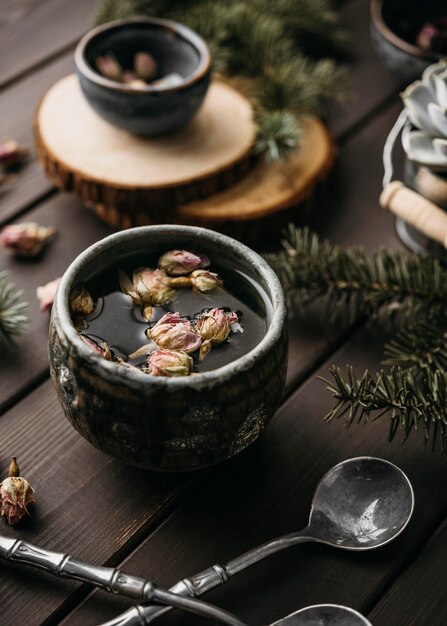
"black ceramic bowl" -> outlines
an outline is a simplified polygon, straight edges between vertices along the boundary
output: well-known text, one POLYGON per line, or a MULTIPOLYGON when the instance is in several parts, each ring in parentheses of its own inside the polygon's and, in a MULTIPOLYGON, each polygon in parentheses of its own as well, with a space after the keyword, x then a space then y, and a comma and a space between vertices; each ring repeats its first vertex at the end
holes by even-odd
POLYGON ((210 82, 211 60, 207 45, 195 32, 183 25, 170 20, 150 18, 135 18, 112 22, 89 31, 80 41, 75 52, 75 66, 82 90, 88 102, 99 115, 112 124, 135 134, 146 136, 159 136, 171 133, 183 127, 196 114, 204 99, 210 82), (133 87, 107 78, 98 72, 94 61, 98 56, 112 53, 124 69, 132 69, 135 53, 144 51, 150 53, 157 62, 157 78, 173 73, 181 74, 183 81, 177 85, 169 87, 145 85, 133 87))
POLYGON ((94 446, 131 464, 150 469, 175 471, 190 470, 218 463, 234 455, 255 440, 273 415, 281 400, 285 383, 287 360, 287 333, 284 295, 276 274, 260 256, 236 240, 206 229, 187 226, 164 225, 131 229, 114 234, 90 247, 75 260, 65 273, 60 283, 52 311, 50 330, 49 352, 51 375, 68 420, 94 446), (239 358, 216 369, 195 375, 175 378, 158 377, 131 370, 97 356, 81 339, 72 322, 69 310, 69 294, 76 285, 87 281, 98 272, 132 257, 160 253, 173 248, 200 250, 221 267, 244 272, 250 283, 262 287, 262 306, 265 310, 266 334, 254 348, 239 358))
POLYGON ((447 9, 445 0, 371 0, 371 35, 373 45, 378 56, 385 66, 403 83, 409 83, 421 77, 425 68, 440 59, 440 55, 429 50, 424 50, 418 47, 415 42, 418 34, 424 23, 431 19, 447 15, 447 9))

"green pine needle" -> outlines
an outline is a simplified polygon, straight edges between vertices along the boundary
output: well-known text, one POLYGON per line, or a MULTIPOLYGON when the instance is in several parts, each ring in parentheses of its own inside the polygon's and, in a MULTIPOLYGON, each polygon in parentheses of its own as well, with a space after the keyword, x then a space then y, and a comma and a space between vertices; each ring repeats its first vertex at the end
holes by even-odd
POLYGON ((272 162, 280 160, 285 160, 291 153, 297 149, 302 132, 295 117, 290 113, 286 111, 273 111, 262 113, 258 119, 258 127, 256 139, 256 152, 265 155, 267 159, 272 162))
POLYGON ((28 320, 26 313, 27 309, 27 303, 21 302, 23 292, 16 289, 15 285, 7 281, 7 273, 4 271, 0 273, 0 342, 10 342, 13 335, 22 335, 27 330, 28 320))

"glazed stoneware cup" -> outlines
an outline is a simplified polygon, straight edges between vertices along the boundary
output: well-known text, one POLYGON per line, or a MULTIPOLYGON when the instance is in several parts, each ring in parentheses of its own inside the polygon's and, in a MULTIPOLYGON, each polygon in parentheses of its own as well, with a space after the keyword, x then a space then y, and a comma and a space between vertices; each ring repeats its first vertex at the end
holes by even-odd
POLYGON ((186 226, 164 225, 131 229, 114 234, 88 248, 68 268, 61 280, 53 307, 50 326, 49 353, 51 375, 66 416, 75 429, 95 447, 128 463, 148 469, 170 471, 191 470, 219 463, 239 452, 255 440, 273 415, 281 400, 285 383, 287 360, 286 308, 283 291, 276 275, 262 257, 236 240, 206 229, 186 226), (72 322, 69 309, 69 296, 73 288, 121 261, 150 254, 158 254, 175 248, 199 250, 221 267, 243 272, 250 282, 262 288, 267 332, 254 349, 237 359, 216 369, 191 376, 172 378, 154 376, 129 369, 115 362, 103 359, 82 341, 72 322))
POLYGON ((90 31, 80 40, 75 52, 75 67, 84 96, 94 111, 108 122, 132 133, 149 137, 165 135, 177 131, 190 121, 197 112, 204 99, 210 82, 211 64, 210 53, 204 40, 192 30, 181 24, 170 20, 151 18, 134 18, 107 23, 90 31), (173 73, 182 76, 181 82, 173 86, 140 85, 133 86, 109 79, 99 73, 94 62, 98 56, 112 54, 124 69, 131 69, 136 52, 149 52, 157 63, 157 79, 173 73))

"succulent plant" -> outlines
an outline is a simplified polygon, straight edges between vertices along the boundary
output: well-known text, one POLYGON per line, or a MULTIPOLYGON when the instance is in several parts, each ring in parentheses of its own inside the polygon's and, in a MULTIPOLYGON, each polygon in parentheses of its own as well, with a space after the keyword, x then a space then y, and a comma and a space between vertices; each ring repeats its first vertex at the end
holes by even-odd
POLYGON ((410 84, 401 95, 407 112, 409 123, 405 126, 402 136, 403 145, 409 159, 418 165, 422 165, 439 172, 447 171, 447 61, 443 60, 428 67, 424 72, 421 79, 410 84))

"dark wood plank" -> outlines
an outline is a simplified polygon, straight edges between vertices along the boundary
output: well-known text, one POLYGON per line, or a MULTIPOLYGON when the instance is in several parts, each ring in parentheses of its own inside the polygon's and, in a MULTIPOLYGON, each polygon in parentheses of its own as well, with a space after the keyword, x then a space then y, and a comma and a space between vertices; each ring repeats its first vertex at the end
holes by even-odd
POLYGON ((0 250, 0 267, 7 270, 9 278, 25 293, 23 297, 29 304, 29 312, 30 326, 26 336, 18 338, 16 346, 4 349, 0 365, 0 409, 11 404, 28 387, 45 377, 48 366, 47 351, 48 324, 49 314, 40 312, 36 294, 36 287, 42 285, 62 274, 74 258, 89 245, 109 234, 111 230, 85 209, 73 198, 67 195, 58 195, 54 198, 43 204, 27 215, 26 220, 57 228, 59 234, 46 251, 43 259, 29 260, 20 260, 9 255, 4 248, 0 250))
MULTIPOLYGON (((0 419, 0 442, 1 476, 5 475, 10 455, 17 455, 22 472, 36 491, 36 503, 31 518, 25 519, 19 530, 5 525, 1 531, 3 535, 22 538, 59 551, 77 553, 81 558, 99 563, 113 563, 129 552, 138 540, 145 536, 160 515, 171 507, 180 493, 195 480, 192 474, 171 475, 165 474, 152 474, 123 465, 93 448, 70 426, 64 416, 51 382, 47 381, 0 419)), ((0 569, 0 592, 2 599, 1 623, 39 625, 74 594, 79 585, 64 581, 57 581, 31 569, 3 563, 0 569)))
POLYGON ((374 626, 420 626, 424 624, 432 626, 444 626, 447 620, 445 601, 445 582, 447 578, 447 564, 445 556, 447 552, 447 522, 444 522, 433 535, 425 548, 413 563, 409 566, 381 599, 369 615, 374 626))
MULTIPOLYGON (((157 580, 162 585, 168 585, 213 563, 223 561, 263 541, 305 526, 314 489, 322 474, 336 463, 353 456, 370 455, 388 459, 404 469, 414 485, 417 503, 413 519, 403 535, 387 547, 368 553, 351 553, 316 545, 303 545, 273 556, 234 578, 227 586, 206 596, 212 601, 238 614, 250 624, 266 623, 307 605, 324 602, 344 604, 365 612, 393 580, 409 557, 431 534, 443 517, 447 504, 447 494, 444 487, 447 470, 447 459, 424 448, 422 433, 403 444, 387 442, 388 420, 344 430, 342 423, 323 424, 322 417, 332 404, 320 381, 312 377, 282 408, 256 444, 240 456, 215 470, 180 506, 122 565, 128 571, 157 580)), ((360 370, 366 367, 377 368, 379 360, 381 336, 363 330, 332 359, 340 366, 350 361, 360 370)), ((129 603, 96 592, 63 622, 64 626, 99 623, 126 608, 129 603)), ((195 625, 196 619, 182 615, 172 615, 159 621, 166 625, 195 625)), ((417 623, 397 618, 393 621, 378 621, 377 626, 417 623)), ((326 374, 328 362, 318 373, 326 374)))
POLYGON ((47 0, 43 3, 39 0, 17 0, 13 2, 9 1, 2 6, 0 16, 0 88, 8 83, 21 74, 49 58, 61 50, 73 46, 80 36, 92 26, 94 13, 99 3, 99 0, 78 0, 74 3, 70 0, 47 0))

